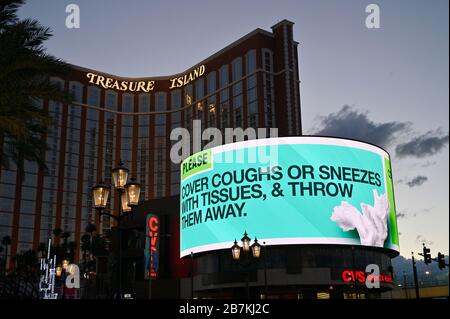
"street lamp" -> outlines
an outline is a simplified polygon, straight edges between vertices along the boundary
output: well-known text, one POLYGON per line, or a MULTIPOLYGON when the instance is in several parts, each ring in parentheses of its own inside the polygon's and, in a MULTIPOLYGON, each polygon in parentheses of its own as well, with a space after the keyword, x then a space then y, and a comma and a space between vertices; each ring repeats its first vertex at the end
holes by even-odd
POLYGON ((61 282, 62 293, 61 298, 64 299, 65 299, 65 293, 66 285, 65 287, 66 276, 66 272, 70 271, 69 270, 69 260, 65 259, 63 259, 61 265, 56 267, 55 271, 55 275, 60 278, 61 282))
POLYGON ((115 188, 123 190, 124 189, 127 182, 127 181, 129 170, 125 167, 124 166, 123 162, 120 161, 118 165, 114 168, 111 171, 115 188))
POLYGON ((124 187, 128 205, 130 208, 138 206, 139 199, 140 195, 140 184, 135 181, 135 178, 131 178, 131 182, 127 183, 124 187))
POLYGON ((259 258, 260 256, 261 249, 261 245, 258 242, 257 238, 255 237, 254 243, 251 245, 252 253, 255 258, 259 258))
POLYGON ((56 276, 60 277, 62 273, 62 267, 58 266, 57 268, 56 266, 56 274, 55 272, 56 276))
POLYGON ((243 250, 244 252, 248 252, 249 251, 250 241, 251 240, 248 236, 247 232, 245 230, 244 235, 241 240, 243 245, 243 250))
POLYGON ((101 211, 102 210, 106 208, 108 199, 109 191, 109 189, 107 185, 102 182, 100 182, 92 188, 93 197, 94 201, 94 208, 101 211))
POLYGON ((235 239, 234 244, 231 249, 232 249, 232 256, 234 260, 239 260, 240 256, 240 253, 241 249, 239 245, 238 245, 236 240, 235 239))
POLYGON ((67 269, 69 265, 69 261, 66 259, 65 258, 62 262, 62 267, 64 270, 68 270, 67 269))
POLYGON ((122 236, 121 222, 125 216, 128 216, 132 211, 132 207, 137 207, 139 200, 141 187, 139 183, 136 182, 134 178, 131 178, 131 182, 127 183, 129 171, 120 160, 118 165, 111 172, 114 185, 118 195, 119 205, 118 204, 119 211, 117 215, 104 212, 107 206, 109 191, 109 187, 102 182, 99 183, 92 188, 92 195, 94 200, 93 205, 98 212, 99 218, 103 215, 108 216, 116 220, 119 233, 119 250, 118 254, 119 264, 118 276, 119 286, 119 294, 122 299, 122 236))
POLYGON ((231 248, 233 260, 234 260, 246 270, 246 296, 248 300, 250 297, 249 280, 250 275, 249 268, 252 264, 258 261, 260 256, 261 246, 255 237, 254 243, 250 246, 250 242, 251 240, 248 236, 247 232, 245 230, 243 238, 241 239, 242 243, 242 250, 244 254, 245 258, 244 262, 240 262, 241 248, 235 239, 234 244, 231 248), (252 252, 252 256, 255 260, 254 261, 250 260, 249 255, 250 247, 252 252))

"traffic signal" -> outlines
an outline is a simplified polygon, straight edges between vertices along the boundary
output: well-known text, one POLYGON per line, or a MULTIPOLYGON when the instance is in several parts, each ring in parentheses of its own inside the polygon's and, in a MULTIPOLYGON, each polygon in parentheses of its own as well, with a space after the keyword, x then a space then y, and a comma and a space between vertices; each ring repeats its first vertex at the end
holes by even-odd
POLYGON ((424 245, 423 248, 423 255, 425 264, 429 264, 433 261, 432 260, 430 252, 430 249, 428 248, 424 245))
POLYGON ((442 255, 439 251, 438 253, 438 265, 439 269, 445 269, 446 265, 445 264, 445 257, 443 253, 442 255))

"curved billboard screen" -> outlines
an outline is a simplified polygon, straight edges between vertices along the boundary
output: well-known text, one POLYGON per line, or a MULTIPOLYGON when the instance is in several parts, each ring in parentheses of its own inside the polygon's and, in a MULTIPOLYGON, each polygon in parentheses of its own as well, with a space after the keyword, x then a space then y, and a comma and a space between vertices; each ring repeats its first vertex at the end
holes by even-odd
POLYGON ((371 144, 345 139, 321 137, 285 137, 252 140, 218 146, 195 154, 184 160, 181 165, 180 206, 180 257, 195 253, 219 249, 231 248, 235 239, 239 241, 246 230, 252 238, 257 237, 260 242, 269 245, 308 244, 339 244, 372 246, 399 251, 399 242, 389 154, 382 149, 371 144))

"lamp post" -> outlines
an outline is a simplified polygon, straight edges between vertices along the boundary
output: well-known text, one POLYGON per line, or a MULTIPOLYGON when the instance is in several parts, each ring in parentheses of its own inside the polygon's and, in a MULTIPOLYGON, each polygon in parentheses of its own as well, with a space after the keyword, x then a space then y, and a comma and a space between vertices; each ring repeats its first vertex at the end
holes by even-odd
POLYGON ((58 278, 59 276, 61 280, 61 286, 62 290, 61 299, 65 299, 65 290, 66 272, 68 268, 69 264, 69 262, 67 259, 63 259, 61 265, 56 267, 55 274, 58 278))
POLYGON ((254 243, 250 245, 251 240, 248 236, 246 230, 242 239, 241 240, 242 244, 242 248, 243 254, 245 259, 244 262, 240 262, 241 256, 241 248, 235 239, 234 244, 231 248, 233 260, 234 260, 245 269, 246 273, 246 298, 250 300, 250 290, 249 286, 250 274, 249 268, 254 262, 258 261, 260 256, 261 250, 261 246, 258 242, 257 238, 255 238, 254 243), (254 261, 250 260, 249 251, 251 250, 254 261))
POLYGON ((118 257, 119 261, 118 278, 119 295, 121 299, 122 297, 122 235, 121 222, 125 216, 132 214, 132 208, 138 205, 140 194, 140 184, 136 182, 134 178, 131 178, 131 182, 127 183, 129 171, 120 160, 120 162, 117 167, 113 168, 111 172, 113 179, 114 187, 117 192, 119 204, 118 210, 118 214, 116 215, 110 213, 104 212, 108 202, 108 198, 110 190, 108 186, 102 182, 99 183, 92 188, 92 193, 94 200, 93 204, 98 213, 99 218, 103 215, 108 216, 116 221, 119 234, 119 246, 118 257))

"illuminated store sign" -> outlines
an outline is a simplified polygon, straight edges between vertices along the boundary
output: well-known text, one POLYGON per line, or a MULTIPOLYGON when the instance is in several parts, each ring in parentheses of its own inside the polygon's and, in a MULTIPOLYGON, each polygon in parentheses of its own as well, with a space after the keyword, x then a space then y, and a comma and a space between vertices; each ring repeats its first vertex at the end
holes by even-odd
POLYGON ((146 220, 146 234, 145 259, 145 279, 153 279, 157 278, 159 269, 159 246, 160 226, 159 219, 157 215, 149 214, 146 220))
MULTIPOLYGON (((89 83, 102 87, 106 89, 111 89, 120 91, 139 92, 145 92, 147 93, 155 89, 155 80, 147 81, 119 80, 114 78, 108 77, 90 72, 85 75, 89 79, 89 83)), ((183 75, 179 77, 173 78, 169 80, 170 84, 169 89, 179 88, 184 86, 198 78, 204 75, 205 71, 205 65, 202 65, 183 75)))
POLYGON ((392 278, 391 276, 383 275, 376 275, 368 274, 363 271, 344 270, 342 273, 342 280, 345 282, 355 282, 364 283, 367 281, 365 280, 373 281, 377 281, 383 283, 392 283, 392 278))
POLYGON ((244 231, 257 237, 260 242, 266 241, 266 245, 319 244, 358 245, 385 248, 399 252, 399 243, 389 154, 380 148, 366 143, 344 139, 307 136, 260 139, 233 143, 211 148, 188 157, 181 163, 180 208, 180 256, 207 251, 230 248, 235 238, 239 239, 244 231), (266 162, 261 159, 258 154, 265 154, 266 162))
POLYGON ((86 75, 89 80, 89 82, 98 86, 101 86, 106 89, 112 89, 121 91, 140 92, 151 92, 154 88, 155 81, 126 81, 118 80, 113 78, 107 77, 93 73, 87 73, 86 75))

